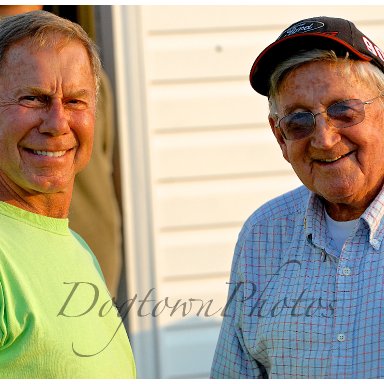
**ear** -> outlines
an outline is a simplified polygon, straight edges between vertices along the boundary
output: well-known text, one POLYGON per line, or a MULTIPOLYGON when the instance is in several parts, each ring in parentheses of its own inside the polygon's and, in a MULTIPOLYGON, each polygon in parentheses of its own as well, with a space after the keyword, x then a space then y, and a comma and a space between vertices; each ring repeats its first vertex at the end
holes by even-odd
POLYGON ((280 129, 276 126, 278 121, 277 117, 276 117, 269 115, 268 118, 270 126, 275 137, 281 149, 283 155, 286 161, 290 162, 289 159, 286 141, 282 135, 280 129))

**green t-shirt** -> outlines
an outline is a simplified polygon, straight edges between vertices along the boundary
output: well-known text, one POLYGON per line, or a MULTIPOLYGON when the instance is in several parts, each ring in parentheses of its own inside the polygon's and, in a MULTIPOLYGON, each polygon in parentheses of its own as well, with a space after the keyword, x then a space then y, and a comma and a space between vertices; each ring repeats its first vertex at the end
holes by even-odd
POLYGON ((131 349, 125 329, 107 290, 95 257, 81 238, 69 229, 67 219, 57 219, 35 214, 0 201, 0 378, 135 378, 135 365, 131 349))

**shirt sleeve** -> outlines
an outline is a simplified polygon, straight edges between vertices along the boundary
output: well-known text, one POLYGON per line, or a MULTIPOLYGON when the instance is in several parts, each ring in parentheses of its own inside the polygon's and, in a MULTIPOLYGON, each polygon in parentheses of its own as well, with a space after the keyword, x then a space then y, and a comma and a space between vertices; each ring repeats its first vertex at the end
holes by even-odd
POLYGON ((232 267, 227 304, 223 312, 223 320, 211 370, 211 378, 216 379, 233 379, 242 378, 246 379, 257 378, 268 378, 266 369, 248 353, 243 340, 241 323, 244 297, 243 292, 243 284, 239 278, 238 266, 242 251, 242 247, 240 237, 236 247, 232 267))

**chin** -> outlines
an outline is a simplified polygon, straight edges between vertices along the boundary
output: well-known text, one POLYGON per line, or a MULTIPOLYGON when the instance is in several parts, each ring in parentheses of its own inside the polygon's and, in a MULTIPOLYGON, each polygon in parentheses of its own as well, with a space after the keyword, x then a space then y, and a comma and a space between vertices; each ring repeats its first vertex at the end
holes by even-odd
POLYGON ((69 182, 63 182, 63 180, 46 180, 33 183, 31 183, 30 188, 30 189, 39 193, 46 194, 64 193, 68 191, 72 191, 73 183, 73 179, 69 182))
POLYGON ((345 191, 340 191, 334 190, 329 193, 320 193, 318 194, 324 198, 324 199, 330 203, 337 204, 349 205, 356 201, 357 197, 355 194, 351 193, 351 190, 345 191))

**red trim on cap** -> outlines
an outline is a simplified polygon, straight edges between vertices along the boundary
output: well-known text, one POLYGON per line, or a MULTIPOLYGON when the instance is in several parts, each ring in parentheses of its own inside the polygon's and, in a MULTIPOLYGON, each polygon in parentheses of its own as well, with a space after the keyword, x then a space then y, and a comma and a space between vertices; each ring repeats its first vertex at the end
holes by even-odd
POLYGON ((333 32, 315 33, 307 32, 309 33, 296 34, 276 41, 263 50, 254 63, 251 69, 250 76, 250 80, 252 84, 252 79, 255 68, 262 58, 273 48, 281 43, 291 39, 309 37, 309 36, 314 37, 321 37, 335 41, 346 47, 356 55, 360 58, 365 61, 370 61, 374 59, 369 56, 365 55, 350 45, 345 42, 345 41, 338 38, 332 34, 336 34, 339 32, 333 32))

